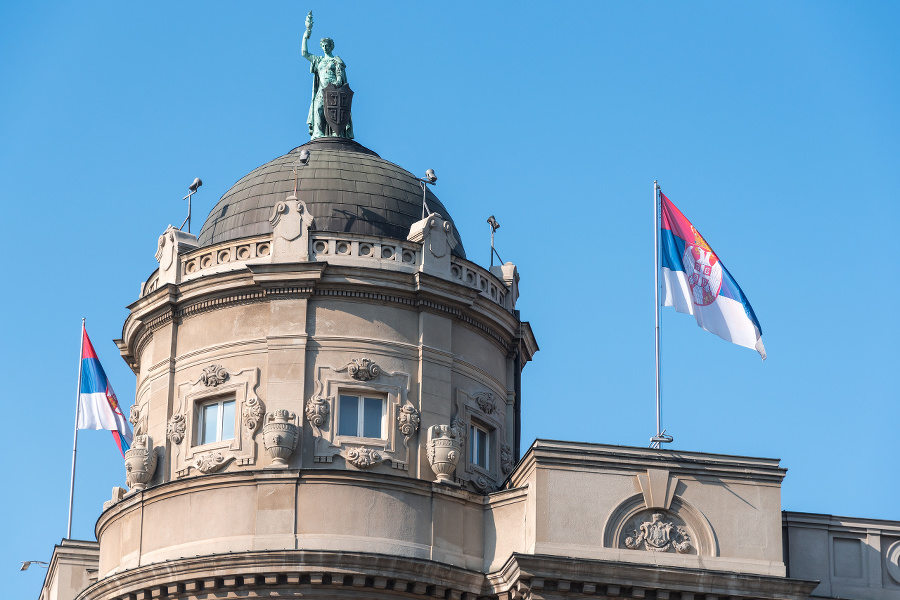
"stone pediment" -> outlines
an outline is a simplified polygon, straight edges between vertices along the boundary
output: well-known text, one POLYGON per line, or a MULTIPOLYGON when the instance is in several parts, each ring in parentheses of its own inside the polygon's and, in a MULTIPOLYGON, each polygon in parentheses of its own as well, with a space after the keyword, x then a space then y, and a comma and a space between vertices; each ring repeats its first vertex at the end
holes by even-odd
POLYGON ((510 477, 510 485, 529 488, 529 498, 537 507, 550 506, 550 511, 537 510, 531 538, 525 543, 536 554, 731 571, 776 576, 785 575, 780 546, 770 542, 781 534, 780 484, 785 472, 776 460, 539 440, 534 444, 510 477))

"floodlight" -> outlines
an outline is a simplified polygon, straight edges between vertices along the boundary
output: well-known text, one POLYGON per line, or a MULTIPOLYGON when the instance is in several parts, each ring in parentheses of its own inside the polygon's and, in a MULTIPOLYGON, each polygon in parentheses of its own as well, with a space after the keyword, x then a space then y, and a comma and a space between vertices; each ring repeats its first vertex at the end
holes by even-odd
POLYGON ((299 153, 297 160, 298 163, 305 166, 309 161, 310 157, 310 153, 308 149, 302 149, 299 153))
POLYGON ((427 179, 429 183, 434 184, 436 183, 437 179, 433 169, 428 169, 426 172, 426 179, 427 179))
POLYGON ((202 186, 202 182, 200 178, 195 178, 189 187, 190 192, 196 192, 199 187, 202 186))

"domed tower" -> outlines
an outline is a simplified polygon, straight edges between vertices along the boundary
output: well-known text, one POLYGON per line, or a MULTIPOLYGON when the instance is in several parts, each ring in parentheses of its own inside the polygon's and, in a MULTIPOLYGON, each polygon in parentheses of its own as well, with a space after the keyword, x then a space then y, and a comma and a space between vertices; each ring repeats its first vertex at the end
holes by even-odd
POLYGON ((90 598, 107 597, 111 586, 144 591, 157 575, 176 587, 281 584, 287 573, 248 579, 247 573, 269 573, 273 561, 299 566, 290 577, 299 584, 326 580, 355 586, 374 577, 376 586, 438 585, 477 594, 482 582, 465 582, 464 573, 484 569, 484 494, 500 488, 518 457, 519 373, 538 349, 531 331, 515 310, 519 275, 511 263, 487 270, 465 259, 463 244, 445 207, 418 178, 351 139, 322 136, 250 172, 221 197, 196 237, 171 226, 158 238, 159 267, 147 280, 124 325, 119 350, 138 378, 132 418, 136 442, 126 459, 130 492, 108 506, 95 527, 101 547, 99 581, 90 598), (215 565, 215 576, 205 584, 196 574, 199 556, 205 556, 203 572, 215 565), (423 561, 441 561, 444 571, 422 575, 423 561), (447 569, 460 568, 451 587, 447 569))
POLYGON ((329 38, 321 40, 325 58, 307 53, 311 15, 302 49, 316 75, 308 121, 312 141, 252 171, 229 189, 210 213, 197 237, 170 226, 158 239, 158 269, 144 282, 116 343, 137 377, 133 446, 124 456, 129 492, 117 487, 96 523, 97 542, 65 540, 54 551, 41 599, 115 600, 303 597, 330 599, 569 600, 622 598, 638 600, 805 600, 817 584, 787 578, 779 490, 785 472, 777 460, 537 439, 519 458, 520 373, 538 349, 533 334, 516 309, 519 276, 513 263, 486 269, 468 261, 450 214, 423 181, 354 141, 346 74, 329 38))

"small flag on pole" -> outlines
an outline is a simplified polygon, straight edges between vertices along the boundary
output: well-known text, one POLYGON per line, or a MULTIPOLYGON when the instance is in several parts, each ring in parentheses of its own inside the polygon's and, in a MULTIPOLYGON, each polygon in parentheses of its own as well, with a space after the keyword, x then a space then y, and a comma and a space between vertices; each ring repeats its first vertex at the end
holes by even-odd
POLYGON ((672 306, 679 312, 693 315, 700 327, 730 342, 757 350, 764 361, 766 357, 760 324, 749 302, 737 283, 702 236, 666 196, 660 192, 661 200, 661 255, 660 274, 662 278, 662 306, 672 306))
POLYGON ((122 454, 130 448, 133 441, 132 431, 120 407, 115 394, 99 361, 86 331, 83 329, 81 368, 77 417, 77 429, 110 430, 122 454))

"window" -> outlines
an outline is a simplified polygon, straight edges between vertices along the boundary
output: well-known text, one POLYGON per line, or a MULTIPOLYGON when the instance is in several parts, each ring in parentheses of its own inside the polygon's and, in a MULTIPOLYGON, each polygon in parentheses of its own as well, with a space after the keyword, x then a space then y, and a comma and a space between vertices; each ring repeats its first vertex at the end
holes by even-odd
POLYGON ((338 435, 345 436, 381 439, 385 437, 383 431, 383 426, 386 402, 384 397, 373 397, 358 395, 341 394, 339 398, 338 435))
POLYGON ((220 399, 215 401, 206 402, 199 405, 198 433, 199 445, 234 439, 235 429, 235 400, 220 399))
POLYGON ((489 432, 485 429, 474 423, 470 425, 469 440, 469 461, 473 464, 485 470, 489 470, 489 432))

